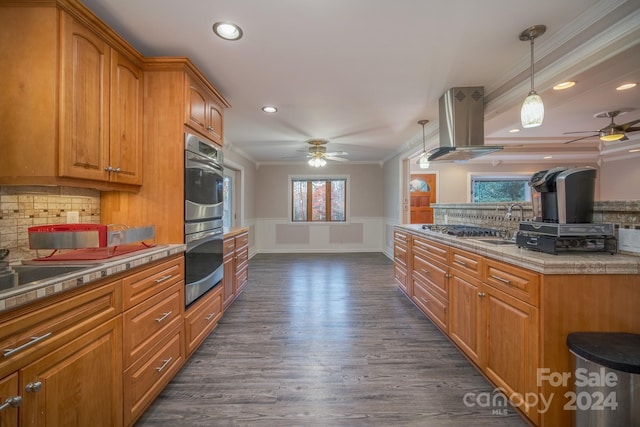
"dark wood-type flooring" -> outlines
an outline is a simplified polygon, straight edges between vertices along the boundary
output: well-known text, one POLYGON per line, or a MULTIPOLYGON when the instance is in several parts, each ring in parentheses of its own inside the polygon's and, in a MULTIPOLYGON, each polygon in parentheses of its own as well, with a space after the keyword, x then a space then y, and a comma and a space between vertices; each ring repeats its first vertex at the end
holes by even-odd
POLYGON ((381 253, 350 254, 259 254, 249 261, 249 282, 243 293, 224 315, 217 327, 137 423, 137 427, 152 426, 523 426, 528 424, 511 408, 465 404, 464 396, 469 392, 467 402, 478 402, 473 396, 493 396, 493 388, 454 346, 398 289, 393 280, 393 263, 381 253), (492 409, 507 410, 507 415, 492 414, 492 409))

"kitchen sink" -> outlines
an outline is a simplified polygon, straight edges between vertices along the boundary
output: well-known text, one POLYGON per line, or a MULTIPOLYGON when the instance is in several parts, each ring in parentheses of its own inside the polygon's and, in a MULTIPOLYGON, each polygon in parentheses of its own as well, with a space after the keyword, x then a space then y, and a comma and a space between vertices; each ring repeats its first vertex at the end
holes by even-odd
POLYGON ((515 241, 511 240, 501 239, 473 239, 480 242, 492 244, 497 245, 515 245, 515 241))
POLYGON ((8 289, 15 286, 19 286, 67 274, 91 267, 93 265, 17 265, 11 267, 12 273, 6 273, 0 276, 0 290, 8 289))

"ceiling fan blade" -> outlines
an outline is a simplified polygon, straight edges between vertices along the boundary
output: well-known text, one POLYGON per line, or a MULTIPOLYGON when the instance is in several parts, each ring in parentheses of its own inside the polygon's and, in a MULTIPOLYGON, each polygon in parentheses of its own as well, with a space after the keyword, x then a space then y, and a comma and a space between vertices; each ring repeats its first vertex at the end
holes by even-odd
POLYGON ((595 133, 597 134, 590 135, 583 137, 568 141, 564 142, 564 144, 566 144, 578 141, 589 138, 599 136, 599 133, 595 133))
POLYGON ((324 153, 328 156, 347 156, 350 154, 347 152, 342 151, 339 151, 335 152, 330 152, 324 153))
POLYGON ((640 128, 632 128, 632 126, 638 123, 640 123, 640 119, 632 121, 623 124, 619 126, 622 130, 626 132, 635 131, 631 129, 634 129, 639 130, 640 128))
POLYGON ((566 132, 562 134, 570 134, 587 133, 598 133, 601 131, 599 130, 593 130, 589 131, 584 131, 566 132))
POLYGON ((340 161, 345 162, 350 160, 341 157, 327 156, 325 156, 326 159, 336 161, 340 161))

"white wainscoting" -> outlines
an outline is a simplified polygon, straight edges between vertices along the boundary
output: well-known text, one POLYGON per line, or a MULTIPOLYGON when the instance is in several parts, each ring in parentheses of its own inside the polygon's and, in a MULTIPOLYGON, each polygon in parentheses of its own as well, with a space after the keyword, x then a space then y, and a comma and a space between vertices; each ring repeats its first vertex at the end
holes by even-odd
POLYGON ((352 218, 347 224, 330 224, 326 223, 318 224, 293 224, 286 218, 259 219, 255 221, 256 252, 260 253, 321 252, 384 252, 385 230, 383 218, 370 217, 360 218, 352 218))

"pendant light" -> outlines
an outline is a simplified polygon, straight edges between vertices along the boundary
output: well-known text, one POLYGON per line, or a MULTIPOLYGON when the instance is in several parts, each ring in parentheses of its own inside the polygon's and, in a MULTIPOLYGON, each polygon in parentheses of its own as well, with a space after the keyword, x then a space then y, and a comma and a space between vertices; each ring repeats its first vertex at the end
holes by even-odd
POLYGON ((543 34, 546 30, 546 25, 535 25, 521 32, 518 38, 522 41, 530 41, 531 51, 531 79, 531 90, 523 103, 521 110, 521 123, 523 128, 528 128, 540 126, 542 124, 544 117, 544 107, 542 99, 536 92, 534 88, 534 39, 543 34))
POLYGON ((418 120, 418 124, 422 125, 423 141, 423 151, 419 158, 417 162, 419 166, 421 169, 425 169, 429 168, 429 166, 428 155, 426 151, 425 134, 425 125, 430 121, 422 119, 424 120, 418 120))

